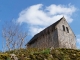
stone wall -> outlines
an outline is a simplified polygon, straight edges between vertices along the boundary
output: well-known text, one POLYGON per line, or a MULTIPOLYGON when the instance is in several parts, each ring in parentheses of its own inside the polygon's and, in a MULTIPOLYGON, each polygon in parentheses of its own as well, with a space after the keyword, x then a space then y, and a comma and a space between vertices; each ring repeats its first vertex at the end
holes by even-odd
POLYGON ((33 47, 38 48, 51 48, 49 47, 58 48, 59 46, 58 39, 58 35, 57 30, 55 30, 49 33, 45 33, 45 35, 43 36, 38 37, 36 41, 29 46, 32 47, 35 48, 33 47))
POLYGON ((62 48, 70 48, 75 49, 76 47, 76 43, 75 36, 73 32, 65 19, 61 20, 60 22, 56 27, 58 31, 58 35, 59 47, 62 48), (63 31, 63 24, 65 28, 65 31, 63 31), (66 26, 68 28, 69 32, 67 31, 66 26))
POLYGON ((58 48, 70 48, 75 49, 76 47, 76 41, 75 36, 73 32, 65 19, 64 17, 55 27, 53 25, 49 27, 40 33, 38 34, 42 34, 36 38, 35 42, 33 42, 33 43, 29 45, 29 47, 38 48, 51 48, 49 47, 58 48), (64 27, 63 28, 63 26, 64 26, 64 27))

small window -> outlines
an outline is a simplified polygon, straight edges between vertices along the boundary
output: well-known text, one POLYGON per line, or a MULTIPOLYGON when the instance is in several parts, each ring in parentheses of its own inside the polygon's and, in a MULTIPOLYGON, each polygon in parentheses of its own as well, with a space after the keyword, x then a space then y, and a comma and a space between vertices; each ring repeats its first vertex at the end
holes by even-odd
POLYGON ((47 33, 49 34, 49 32, 50 34, 49 29, 47 33))
POLYGON ((69 33, 69 31, 68 27, 66 27, 67 33, 69 33))
POLYGON ((63 29, 63 31, 65 31, 65 27, 66 26, 62 25, 63 29))

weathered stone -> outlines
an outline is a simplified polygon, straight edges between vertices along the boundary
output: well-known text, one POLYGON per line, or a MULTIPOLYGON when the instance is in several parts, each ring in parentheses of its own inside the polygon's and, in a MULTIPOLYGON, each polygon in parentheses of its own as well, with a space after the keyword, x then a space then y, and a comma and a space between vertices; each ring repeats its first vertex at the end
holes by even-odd
POLYGON ((53 24, 42 31, 34 36, 29 42, 28 41, 27 47, 38 48, 52 48, 50 47, 57 48, 68 48, 75 49, 76 47, 76 43, 75 36, 69 25, 64 17, 62 17, 62 18, 53 24))
POLYGON ((10 54, 11 58, 11 60, 18 60, 18 59, 15 54, 10 54))

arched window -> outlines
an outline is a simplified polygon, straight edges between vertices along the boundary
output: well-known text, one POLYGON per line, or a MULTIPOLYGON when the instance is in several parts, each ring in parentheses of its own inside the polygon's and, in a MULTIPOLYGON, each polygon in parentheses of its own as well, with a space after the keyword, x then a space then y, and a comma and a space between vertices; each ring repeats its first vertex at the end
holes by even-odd
POLYGON ((66 26, 62 25, 63 29, 63 31, 65 31, 65 27, 66 26))
POLYGON ((69 33, 69 31, 68 27, 66 27, 67 33, 69 33))
POLYGON ((47 33, 49 34, 50 33, 48 29, 47 33))

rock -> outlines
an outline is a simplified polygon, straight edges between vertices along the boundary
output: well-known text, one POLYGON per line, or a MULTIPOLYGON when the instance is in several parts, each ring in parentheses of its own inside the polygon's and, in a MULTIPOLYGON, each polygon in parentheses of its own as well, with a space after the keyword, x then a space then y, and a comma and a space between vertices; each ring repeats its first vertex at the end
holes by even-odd
POLYGON ((15 54, 10 54, 12 60, 18 60, 18 59, 15 54))

